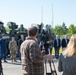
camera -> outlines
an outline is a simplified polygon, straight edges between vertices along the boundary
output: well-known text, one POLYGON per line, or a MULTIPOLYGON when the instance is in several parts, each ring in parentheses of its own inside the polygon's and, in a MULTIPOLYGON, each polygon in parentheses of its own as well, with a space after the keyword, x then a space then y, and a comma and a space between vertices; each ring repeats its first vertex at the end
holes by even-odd
POLYGON ((50 46, 50 35, 48 31, 49 30, 42 30, 41 37, 41 50, 46 50, 45 51, 45 54, 49 54, 48 49, 50 46), (44 48, 45 49, 43 49, 43 48, 44 48))
POLYGON ((45 42, 49 41, 49 36, 51 35, 48 35, 48 31, 44 30, 42 30, 41 37, 41 41, 45 42))

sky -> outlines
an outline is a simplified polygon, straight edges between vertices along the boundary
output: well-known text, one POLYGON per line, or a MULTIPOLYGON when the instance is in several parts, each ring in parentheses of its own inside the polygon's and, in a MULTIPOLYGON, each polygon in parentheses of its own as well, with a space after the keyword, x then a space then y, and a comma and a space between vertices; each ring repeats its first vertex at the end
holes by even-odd
POLYGON ((12 22, 16 22, 16 25, 17 23, 19 28, 22 23, 26 29, 27 28, 32 24, 40 24, 42 21, 44 25, 49 24, 51 24, 53 26, 58 25, 56 24, 62 25, 63 22, 65 22, 65 24, 68 28, 70 25, 71 24, 72 24, 76 25, 76 0, 0 0, 0 21, 4 22, 4 26, 7 26, 7 22, 12 21, 12 22))

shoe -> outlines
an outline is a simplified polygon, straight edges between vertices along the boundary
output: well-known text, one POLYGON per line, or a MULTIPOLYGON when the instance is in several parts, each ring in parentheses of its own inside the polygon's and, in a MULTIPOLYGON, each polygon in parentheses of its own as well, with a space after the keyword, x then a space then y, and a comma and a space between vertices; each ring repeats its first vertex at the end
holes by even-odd
POLYGON ((7 63, 7 61, 5 60, 3 61, 7 63))
POLYGON ((10 61, 13 62, 13 60, 10 61))
POLYGON ((15 59, 14 62, 17 62, 15 59))
POLYGON ((21 59, 20 60, 21 62, 21 59))

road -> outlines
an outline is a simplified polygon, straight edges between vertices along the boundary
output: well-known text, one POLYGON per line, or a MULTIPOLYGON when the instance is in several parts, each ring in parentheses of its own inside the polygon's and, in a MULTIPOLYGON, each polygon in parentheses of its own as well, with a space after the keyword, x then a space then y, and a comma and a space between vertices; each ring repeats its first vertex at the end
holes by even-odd
MULTIPOLYGON (((4 75, 22 75, 22 68, 21 63, 18 59, 17 62, 13 62, 13 64, 10 60, 6 60, 9 62, 5 63, 2 61, 2 63, 4 75)), ((62 73, 59 73, 57 69, 58 65, 58 60, 56 59, 54 59, 54 62, 57 73, 57 75, 62 75, 62 73)), ((48 72, 50 72, 49 64, 47 63, 48 72)))

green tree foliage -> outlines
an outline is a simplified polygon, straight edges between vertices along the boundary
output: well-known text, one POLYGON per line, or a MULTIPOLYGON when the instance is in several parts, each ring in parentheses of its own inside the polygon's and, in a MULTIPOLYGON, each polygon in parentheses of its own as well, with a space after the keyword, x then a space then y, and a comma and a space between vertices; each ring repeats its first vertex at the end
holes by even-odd
POLYGON ((56 35, 57 35, 61 36, 62 34, 62 30, 63 30, 62 26, 58 25, 56 25, 54 29, 55 36, 56 35))
POLYGON ((9 30, 11 29, 6 26, 5 28, 7 33, 8 32, 11 31, 9 30))
POLYGON ((67 25, 66 27, 64 21, 62 25, 63 31, 64 36, 66 34, 68 34, 68 30, 67 25))
POLYGON ((10 22, 10 20, 7 24, 7 26, 11 29, 17 29, 18 27, 18 25, 14 22, 10 22))
POLYGON ((66 26, 62 25, 63 26, 59 25, 56 25, 54 29, 53 30, 55 34, 56 36, 56 34, 60 36, 60 37, 68 33, 67 32, 66 26))
POLYGON ((76 26, 73 25, 75 24, 71 24, 69 27, 68 32, 70 37, 74 34, 76 33, 76 26))

